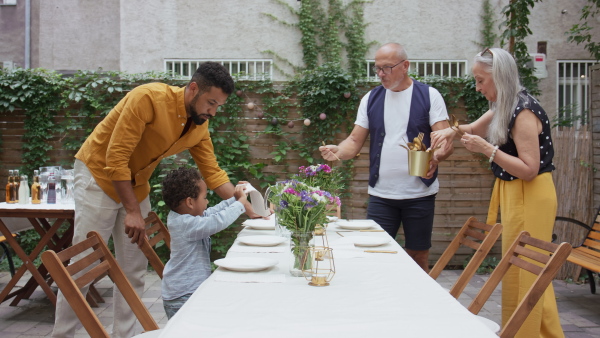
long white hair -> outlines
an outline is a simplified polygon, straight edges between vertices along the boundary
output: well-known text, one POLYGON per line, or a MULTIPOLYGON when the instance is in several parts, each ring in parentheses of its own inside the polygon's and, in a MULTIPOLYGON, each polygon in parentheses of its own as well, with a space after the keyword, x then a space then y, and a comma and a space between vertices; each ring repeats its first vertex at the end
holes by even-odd
POLYGON ((477 54, 474 59, 474 64, 478 63, 483 66, 484 71, 491 73, 492 77, 497 93, 495 102, 489 102, 489 108, 494 114, 491 122, 488 128, 487 137, 489 142, 496 145, 502 145, 506 143, 508 139, 508 127, 515 108, 518 102, 518 94, 522 88, 520 83, 518 71, 516 63, 512 55, 503 49, 497 48, 490 48, 491 53, 486 51, 477 54))

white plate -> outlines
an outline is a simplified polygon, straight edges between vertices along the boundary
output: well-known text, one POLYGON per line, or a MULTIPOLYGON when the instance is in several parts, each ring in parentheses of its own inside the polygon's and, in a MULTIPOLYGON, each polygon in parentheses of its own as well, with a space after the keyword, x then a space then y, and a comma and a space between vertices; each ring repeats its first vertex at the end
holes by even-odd
POLYGON ((351 221, 342 220, 338 220, 336 223, 338 227, 351 230, 358 230, 369 229, 375 227, 376 223, 375 222, 371 220, 351 221))
POLYGON ((280 236, 259 235, 257 236, 243 236, 238 238, 238 241, 243 244, 253 246, 275 246, 280 244, 286 241, 286 239, 280 236))
POLYGON ((258 230, 273 230, 275 229, 275 225, 261 224, 255 224, 251 225, 246 225, 247 228, 258 230))
POLYGON ((391 238, 387 236, 347 236, 348 240, 354 243, 355 246, 365 247, 369 247, 380 246, 386 244, 390 242, 391 238))
POLYGON ((271 219, 267 220, 263 219, 249 219, 243 222, 242 224, 249 228, 259 230, 274 230, 275 228, 275 223, 274 216, 271 216, 271 219))
POLYGON ((229 258, 224 258, 214 261, 215 265, 229 270, 245 272, 255 271, 259 271, 267 269, 272 267, 278 264, 277 260, 273 259, 257 257, 233 257, 229 258))

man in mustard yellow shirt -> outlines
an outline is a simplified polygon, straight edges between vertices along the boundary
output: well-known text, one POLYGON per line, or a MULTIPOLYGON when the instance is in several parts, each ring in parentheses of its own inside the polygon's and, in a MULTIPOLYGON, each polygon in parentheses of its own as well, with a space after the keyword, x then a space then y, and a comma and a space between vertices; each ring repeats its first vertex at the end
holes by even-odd
MULTIPOLYGON (((75 157, 75 232, 72 243, 80 243, 89 231, 98 231, 106 242, 112 234, 115 247, 116 258, 138 295, 142 295, 144 287, 143 277, 147 267, 147 260, 137 245, 141 243, 145 235, 144 219, 150 210, 149 194, 150 190, 149 180, 154 170, 163 158, 188 149, 208 186, 222 198, 227 199, 233 196, 234 188, 225 172, 218 165, 208 129, 208 120, 215 115, 218 107, 223 105, 234 89, 234 82, 227 70, 220 63, 206 62, 200 66, 186 87, 181 88, 159 83, 146 84, 135 88, 122 99, 88 137, 75 157)), ((136 319, 122 296, 115 287, 114 296, 114 321, 112 337, 130 337, 136 334, 136 319)), ((74 335, 78 319, 63 296, 59 293, 53 337, 70 337, 74 335)), ((252 218, 261 217, 254 212, 249 203, 245 203, 246 213, 252 218)), ((87 293, 87 287, 82 292, 87 293)))

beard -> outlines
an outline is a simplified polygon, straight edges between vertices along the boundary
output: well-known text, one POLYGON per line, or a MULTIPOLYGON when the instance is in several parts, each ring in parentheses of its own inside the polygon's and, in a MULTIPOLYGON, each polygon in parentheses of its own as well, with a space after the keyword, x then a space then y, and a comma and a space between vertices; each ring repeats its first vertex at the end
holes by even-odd
POLYGON ((198 115, 194 108, 193 107, 190 113, 191 113, 191 118, 193 122, 197 125, 201 125, 207 121, 207 120, 198 115))
POLYGON ((208 119, 201 117, 207 115, 201 115, 197 113, 195 106, 200 94, 198 93, 192 100, 188 106, 188 110, 191 118, 193 122, 197 125, 201 125, 205 123, 208 119))

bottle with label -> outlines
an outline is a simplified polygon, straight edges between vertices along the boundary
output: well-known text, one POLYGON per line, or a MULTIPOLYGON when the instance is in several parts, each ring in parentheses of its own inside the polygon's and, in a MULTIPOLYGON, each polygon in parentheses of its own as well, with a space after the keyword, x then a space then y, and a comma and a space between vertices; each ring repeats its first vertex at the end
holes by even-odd
POLYGON ((15 203, 18 203, 19 201, 19 195, 20 179, 19 170, 16 170, 15 168, 13 178, 15 189, 15 203))
POLYGON ((40 204, 41 202, 41 187, 39 181, 39 172, 38 170, 34 170, 33 185, 32 183, 31 190, 31 200, 32 204, 40 204))
POLYGON ((54 176, 54 172, 50 172, 48 178, 48 182, 47 203, 49 204, 56 204, 56 180, 54 176))
POLYGON ((28 181, 28 176, 26 175, 22 175, 19 187, 19 204, 29 204, 29 199, 30 191, 28 181))
POLYGON ((14 177, 13 179, 14 172, 13 170, 9 170, 7 183, 6 186, 6 200, 5 198, 6 203, 10 204, 15 203, 15 198, 13 189, 14 187, 14 177))

